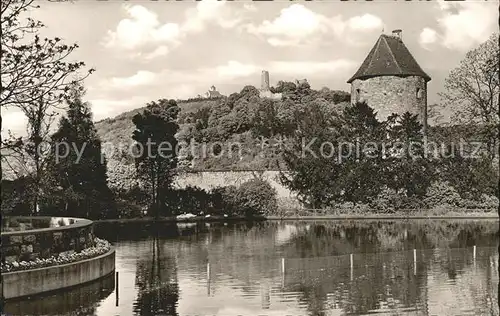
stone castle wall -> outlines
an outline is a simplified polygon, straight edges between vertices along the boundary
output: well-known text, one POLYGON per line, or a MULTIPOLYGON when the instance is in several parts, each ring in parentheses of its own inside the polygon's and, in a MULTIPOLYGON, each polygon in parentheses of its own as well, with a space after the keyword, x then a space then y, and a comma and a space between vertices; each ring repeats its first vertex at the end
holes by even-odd
POLYGON ((213 171, 215 172, 205 171, 206 172, 186 173, 182 174, 177 177, 175 183, 176 187, 183 188, 189 186, 196 186, 206 190, 210 190, 217 187, 223 187, 233 185, 238 186, 247 181, 256 177, 260 177, 264 180, 269 182, 272 187, 276 189, 278 198, 293 198, 294 194, 279 181, 279 171, 230 171, 213 171))
POLYGON ((413 114, 418 114, 420 121, 426 129, 427 121, 427 85, 424 78, 417 76, 400 77, 394 76, 380 76, 364 80, 356 79, 351 83, 351 102, 361 101, 366 101, 369 106, 375 109, 378 119, 384 120, 393 113, 401 114, 408 111, 413 114), (421 97, 417 99, 417 89, 421 89, 420 93, 421 97))
POLYGON ((265 98, 277 100, 281 100, 282 98, 282 93, 273 93, 269 90, 260 90, 259 93, 259 97, 261 98, 265 98))

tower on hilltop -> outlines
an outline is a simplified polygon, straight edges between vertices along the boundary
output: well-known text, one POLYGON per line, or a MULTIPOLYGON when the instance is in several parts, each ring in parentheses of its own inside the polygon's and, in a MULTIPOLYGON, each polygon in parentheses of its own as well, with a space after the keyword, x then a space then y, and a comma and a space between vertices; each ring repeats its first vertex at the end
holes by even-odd
POLYGON ((261 76, 261 90, 265 91, 270 90, 270 83, 269 76, 269 72, 265 70, 263 70, 261 76))
POLYGON ((259 91, 259 96, 260 98, 264 98, 276 100, 280 100, 282 97, 282 93, 272 93, 270 89, 270 79, 269 72, 265 70, 262 70, 261 77, 261 88, 259 91))
POLYGON ((393 113, 400 114, 407 112, 417 114, 425 132, 427 128, 427 82, 432 80, 420 67, 402 40, 402 30, 394 30, 391 35, 381 35, 358 70, 347 82, 351 84, 351 104, 364 101, 376 111, 378 119, 385 119, 393 113))

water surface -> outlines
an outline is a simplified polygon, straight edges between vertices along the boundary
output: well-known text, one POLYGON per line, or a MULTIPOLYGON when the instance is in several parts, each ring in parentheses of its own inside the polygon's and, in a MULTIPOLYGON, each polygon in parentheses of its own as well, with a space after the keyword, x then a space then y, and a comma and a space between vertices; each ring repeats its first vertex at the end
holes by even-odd
POLYGON ((409 221, 324 221, 199 224, 96 224, 95 234, 113 242, 116 247, 116 268, 119 273, 118 296, 114 287, 112 277, 99 283, 68 291, 58 300, 58 294, 9 303, 4 307, 7 313, 17 315, 151 315, 280 315, 498 315, 498 259, 497 246, 498 220, 413 220, 409 221))

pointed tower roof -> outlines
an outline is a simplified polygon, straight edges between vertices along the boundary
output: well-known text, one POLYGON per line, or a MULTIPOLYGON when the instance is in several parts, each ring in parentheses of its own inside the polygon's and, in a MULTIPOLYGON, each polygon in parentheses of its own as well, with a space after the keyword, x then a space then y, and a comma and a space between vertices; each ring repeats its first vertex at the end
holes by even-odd
POLYGON ((393 34, 393 36, 382 34, 358 70, 346 83, 350 83, 356 79, 365 79, 380 76, 419 76, 424 78, 428 83, 431 79, 420 67, 412 55, 399 36, 393 34))

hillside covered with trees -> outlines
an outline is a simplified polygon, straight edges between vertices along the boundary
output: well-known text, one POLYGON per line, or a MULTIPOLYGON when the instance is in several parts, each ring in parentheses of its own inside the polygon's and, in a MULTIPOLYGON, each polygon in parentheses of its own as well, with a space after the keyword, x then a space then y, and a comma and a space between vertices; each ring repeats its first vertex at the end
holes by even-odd
MULTIPOLYGON (((190 150, 179 150, 179 169, 196 171, 201 170, 279 170, 286 168, 275 145, 284 143, 295 131, 302 117, 310 105, 316 104, 326 111, 335 112, 348 105, 351 96, 346 92, 324 88, 318 91, 311 89, 308 83, 279 82, 271 91, 284 94, 282 100, 274 100, 259 97, 259 92, 254 86, 246 86, 238 93, 234 93, 229 96, 215 99, 176 101, 180 111, 177 119, 179 130, 176 137, 182 146, 190 150)), ((134 130, 132 117, 145 109, 141 108, 133 111, 124 113, 112 119, 107 119, 96 123, 96 129, 105 147, 111 148, 107 154, 110 182, 123 182, 133 169, 133 159, 129 153, 133 141, 131 137, 134 130)))

